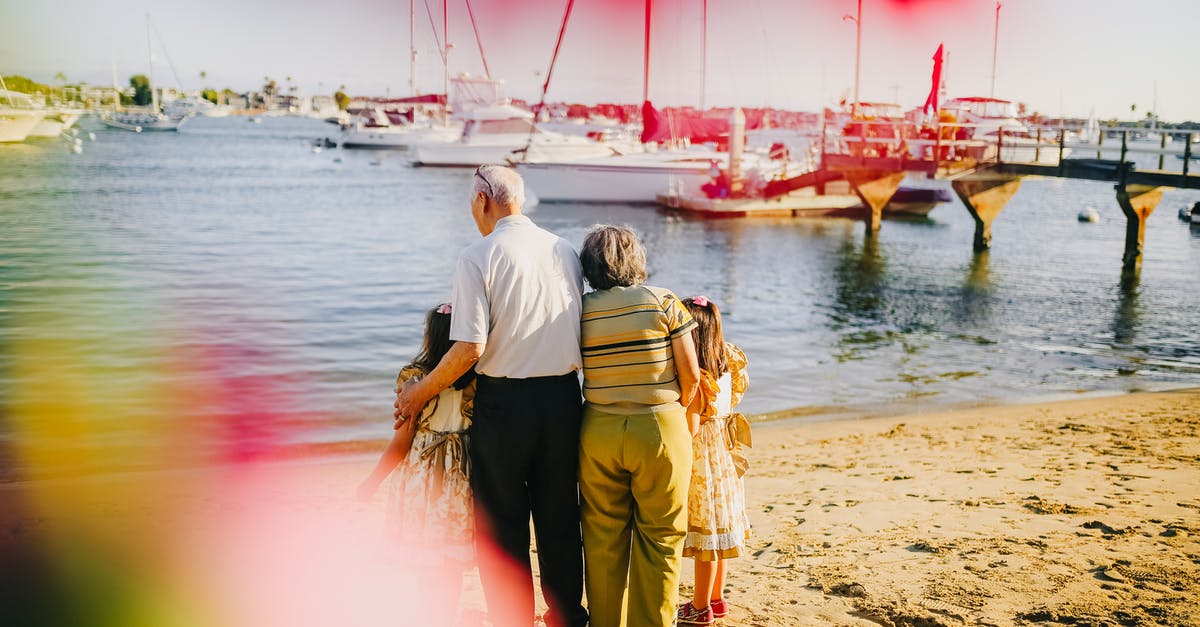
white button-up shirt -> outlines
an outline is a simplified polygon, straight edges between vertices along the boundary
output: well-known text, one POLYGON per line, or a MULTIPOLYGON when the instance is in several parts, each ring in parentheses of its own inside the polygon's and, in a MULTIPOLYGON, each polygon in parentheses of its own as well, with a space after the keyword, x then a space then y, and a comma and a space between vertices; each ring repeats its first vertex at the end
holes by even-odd
POLYGON ((459 258, 453 281, 451 340, 486 344, 485 351, 476 365, 476 372, 493 377, 523 378, 562 375, 581 368, 580 321, 582 302, 582 268, 577 254, 566 240, 535 225, 527 216, 515 215, 500 219, 491 234, 463 250, 459 258))

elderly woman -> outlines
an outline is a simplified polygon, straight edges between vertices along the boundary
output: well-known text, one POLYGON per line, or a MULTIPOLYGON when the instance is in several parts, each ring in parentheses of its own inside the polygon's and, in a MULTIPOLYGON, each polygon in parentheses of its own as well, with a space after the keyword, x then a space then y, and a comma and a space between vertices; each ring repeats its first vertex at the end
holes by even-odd
POLYGON ((584 295, 581 328, 585 403, 579 450, 579 476, 588 604, 593 627, 674 625, 682 546, 686 533, 687 498, 692 460, 691 439, 684 410, 696 392, 699 370, 691 332, 696 324, 678 298, 669 290, 645 285, 645 253, 633 230, 624 227, 596 226, 586 238, 580 256, 584 276, 594 291, 584 295))

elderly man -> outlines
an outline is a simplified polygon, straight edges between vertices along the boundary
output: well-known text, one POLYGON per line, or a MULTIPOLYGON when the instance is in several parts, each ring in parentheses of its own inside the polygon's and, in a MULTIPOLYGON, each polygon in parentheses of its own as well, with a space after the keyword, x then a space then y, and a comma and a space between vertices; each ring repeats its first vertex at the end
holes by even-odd
POLYGON ((565 240, 539 227, 522 214, 524 183, 515 171, 501 166, 485 165, 475 171, 471 211, 483 239, 462 250, 453 280, 451 338, 456 343, 430 375, 398 391, 396 416, 415 417, 426 403, 474 365, 478 378, 471 438, 472 483, 478 512, 479 567, 490 616, 496 626, 529 625, 533 622, 534 602, 529 556, 529 521, 531 514, 537 542, 542 590, 550 608, 545 618, 549 626, 583 627, 589 618, 582 605, 583 571, 578 501, 577 466, 582 404, 577 372, 581 367, 580 340, 582 273, 578 256, 565 240))

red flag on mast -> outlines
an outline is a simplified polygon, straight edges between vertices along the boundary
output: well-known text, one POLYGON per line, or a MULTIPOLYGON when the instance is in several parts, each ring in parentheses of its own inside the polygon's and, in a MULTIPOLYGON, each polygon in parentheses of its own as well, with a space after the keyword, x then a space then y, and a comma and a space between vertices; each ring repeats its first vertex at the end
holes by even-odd
POLYGON ((942 67, 943 63, 943 44, 940 43, 932 58, 934 62, 932 73, 932 84, 931 89, 924 106, 924 111, 927 115, 932 107, 933 113, 937 113, 939 104, 938 100, 939 88, 941 80, 942 67))

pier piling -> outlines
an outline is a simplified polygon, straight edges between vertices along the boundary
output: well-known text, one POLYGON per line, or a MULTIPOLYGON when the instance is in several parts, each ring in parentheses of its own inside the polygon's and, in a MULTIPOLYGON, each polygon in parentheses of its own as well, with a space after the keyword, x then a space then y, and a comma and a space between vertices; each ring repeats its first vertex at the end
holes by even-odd
POLYGON ((864 169, 854 169, 845 171, 845 177, 850 183, 853 189, 862 202, 866 210, 865 222, 868 233, 875 233, 880 229, 882 209, 891 199, 900 186, 906 175, 904 171, 896 171, 864 169))
POLYGON ((992 223, 1019 188, 1021 181, 1020 177, 987 173, 983 173, 952 181, 952 187, 971 215, 975 222, 974 251, 980 252, 990 249, 992 223))
POLYGON ((1140 264, 1144 247, 1145 223, 1163 197, 1161 188, 1149 185, 1125 184, 1117 184, 1115 188, 1118 203, 1127 219, 1125 245, 1123 261, 1126 270, 1132 269, 1140 264))

